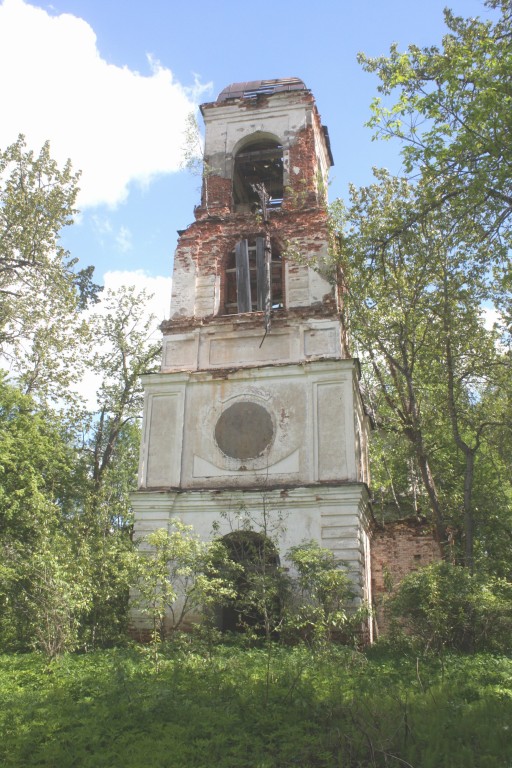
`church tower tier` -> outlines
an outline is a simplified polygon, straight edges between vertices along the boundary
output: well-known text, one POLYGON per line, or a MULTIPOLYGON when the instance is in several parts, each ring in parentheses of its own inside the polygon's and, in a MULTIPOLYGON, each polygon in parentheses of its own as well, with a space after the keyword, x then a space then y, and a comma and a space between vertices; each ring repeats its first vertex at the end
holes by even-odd
POLYGON ((340 276, 332 273, 329 261, 330 238, 326 194, 329 169, 333 162, 327 129, 323 126, 312 95, 300 79, 292 78, 230 84, 215 101, 201 106, 205 127, 204 171, 200 206, 195 207, 195 221, 181 233, 175 255, 170 319, 162 324, 163 350, 161 373, 144 376, 145 402, 138 492, 132 496, 138 537, 165 526, 173 516, 190 525, 205 539, 229 533, 228 518, 244 509, 253 521, 269 510, 281 520, 278 548, 281 561, 290 547, 313 538, 347 562, 360 599, 369 599, 367 419, 360 399, 357 362, 349 357, 346 333, 341 320, 340 276))

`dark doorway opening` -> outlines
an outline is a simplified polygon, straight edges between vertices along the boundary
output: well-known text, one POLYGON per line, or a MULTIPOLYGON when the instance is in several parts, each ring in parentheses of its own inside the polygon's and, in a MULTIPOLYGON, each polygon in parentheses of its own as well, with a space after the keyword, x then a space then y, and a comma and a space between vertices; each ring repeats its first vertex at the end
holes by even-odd
POLYGON ((268 537, 253 531, 240 530, 226 535, 222 540, 232 561, 241 567, 235 578, 237 596, 226 605, 222 606, 219 612, 219 628, 223 631, 241 632, 250 629, 263 633, 270 613, 277 615, 280 611, 280 604, 277 586, 279 570, 279 557, 275 547, 268 537))

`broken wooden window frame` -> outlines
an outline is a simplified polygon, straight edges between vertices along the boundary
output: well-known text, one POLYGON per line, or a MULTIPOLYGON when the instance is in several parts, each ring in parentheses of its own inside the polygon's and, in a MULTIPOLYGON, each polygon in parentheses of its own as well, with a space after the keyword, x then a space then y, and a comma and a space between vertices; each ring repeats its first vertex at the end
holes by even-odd
POLYGON ((245 238, 236 243, 235 249, 230 254, 225 271, 224 308, 225 314, 234 314, 252 312, 262 312, 284 308, 284 286, 283 263, 282 258, 276 250, 270 248, 270 240, 264 236, 258 236, 250 239, 245 238))

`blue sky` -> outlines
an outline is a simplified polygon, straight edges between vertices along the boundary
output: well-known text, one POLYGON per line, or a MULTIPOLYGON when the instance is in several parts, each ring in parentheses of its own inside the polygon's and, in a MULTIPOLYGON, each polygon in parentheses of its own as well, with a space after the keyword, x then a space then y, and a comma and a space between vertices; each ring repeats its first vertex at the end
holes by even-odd
MULTIPOLYGON (((371 182, 371 166, 385 166, 396 172, 401 171, 397 145, 372 141, 370 129, 364 127, 378 82, 356 64, 358 50, 371 55, 385 54, 394 40, 404 49, 410 42, 423 46, 439 43, 445 30, 442 13, 445 0, 319 0, 315 3, 287 0, 274 4, 241 3, 230 0, 185 2, 181 0, 148 0, 144 3, 125 0, 56 0, 52 3, 4 0, 0 4, 0 64, 3 112, 0 122, 0 147, 5 147, 22 131, 34 148, 49 138, 54 156, 62 162, 68 155, 82 172, 81 214, 76 225, 66 232, 64 242, 82 265, 95 264, 97 282, 147 284, 161 295, 160 314, 168 314, 169 280, 178 231, 193 221, 192 207, 199 201, 199 179, 179 169, 185 117, 198 103, 210 101, 229 83, 254 79, 297 76, 313 91, 325 125, 329 128, 335 163, 331 176, 330 199, 346 196, 349 181, 359 185, 371 182)), ((489 16, 480 0, 452 0, 450 7, 461 16, 489 16)))

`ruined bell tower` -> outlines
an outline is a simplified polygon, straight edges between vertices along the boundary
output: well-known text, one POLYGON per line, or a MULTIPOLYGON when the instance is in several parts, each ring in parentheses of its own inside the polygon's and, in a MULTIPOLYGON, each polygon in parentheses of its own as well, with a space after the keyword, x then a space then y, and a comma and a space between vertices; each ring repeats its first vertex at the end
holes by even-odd
POLYGON ((326 205, 327 176, 333 162, 327 129, 323 126, 312 94, 299 78, 238 83, 225 88, 214 102, 201 105, 205 128, 205 163, 201 203, 194 209, 195 221, 181 233, 175 256, 170 320, 163 323, 163 351, 161 372, 144 376, 145 400, 139 488, 133 499, 137 536, 165 526, 173 516, 192 526, 204 539, 211 537, 213 522, 220 524, 216 536, 229 533, 229 518, 242 509, 255 521, 263 508, 283 521, 277 538, 281 563, 290 546, 313 538, 347 563, 360 598, 369 598, 369 567, 367 521, 367 421, 359 394, 357 361, 350 359, 337 290, 328 273, 329 232, 326 205))

